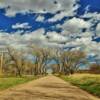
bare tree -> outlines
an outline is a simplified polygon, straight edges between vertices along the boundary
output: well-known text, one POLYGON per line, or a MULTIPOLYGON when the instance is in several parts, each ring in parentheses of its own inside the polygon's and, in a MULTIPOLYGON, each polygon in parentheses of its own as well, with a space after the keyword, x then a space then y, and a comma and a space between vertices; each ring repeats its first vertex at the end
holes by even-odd
MULTIPOLYGON (((52 69, 54 73, 65 74, 72 74, 78 70, 81 64, 85 63, 85 58, 86 56, 84 52, 80 51, 65 51, 58 49, 53 49, 49 50, 51 49, 45 47, 44 48, 35 46, 29 46, 32 48, 29 48, 31 52, 28 52, 28 56, 29 54, 30 53, 33 57, 33 61, 30 60, 30 61, 25 58, 28 58, 24 56, 26 52, 20 51, 22 50, 17 50, 9 46, 7 46, 8 56, 5 58, 8 58, 4 61, 6 61, 5 66, 11 65, 10 66, 9 68, 14 69, 11 71, 17 73, 15 74, 21 77, 24 74, 30 74, 39 75, 46 74, 47 70, 47 66, 50 61, 54 60, 57 63, 53 65, 52 64, 52 69)), ((7 69, 7 67, 4 68, 7 69)))
POLYGON ((40 48, 35 46, 31 46, 32 48, 32 53, 35 59, 34 60, 35 68, 34 69, 35 75, 42 74, 46 74, 46 66, 49 60, 50 56, 50 50, 47 48, 40 48))
POLYGON ((57 63, 52 65, 54 72, 59 73, 59 75, 62 71, 62 67, 61 58, 61 53, 62 53, 60 49, 59 48, 53 49, 52 50, 51 55, 51 59, 55 61, 57 63))
POLYGON ((9 64, 13 65, 15 67, 16 71, 16 75, 21 77, 22 76, 22 72, 24 63, 23 53, 20 51, 19 53, 17 49, 16 51, 15 49, 11 47, 7 47, 9 58, 9 64))
POLYGON ((84 52, 80 51, 65 51, 65 53, 64 51, 61 57, 61 58, 63 65, 65 74, 70 73, 68 74, 72 74, 76 71, 77 71, 80 66, 80 64, 82 64, 86 62, 85 59, 86 56, 84 52))
POLYGON ((52 60, 53 58, 56 63, 56 66, 57 67, 53 66, 54 73, 56 70, 56 73, 65 74, 72 74, 78 70, 81 64, 85 63, 86 62, 85 59, 86 56, 84 52, 80 51, 62 51, 58 49, 56 49, 52 51, 53 53, 53 55, 52 60))

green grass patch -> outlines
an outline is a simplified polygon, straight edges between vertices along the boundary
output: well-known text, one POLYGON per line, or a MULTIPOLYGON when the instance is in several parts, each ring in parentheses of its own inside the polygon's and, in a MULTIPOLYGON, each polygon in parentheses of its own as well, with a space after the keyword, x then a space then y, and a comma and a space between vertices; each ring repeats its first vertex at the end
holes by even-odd
POLYGON ((96 95, 96 96, 100 97, 100 75, 86 74, 75 74, 77 75, 66 76, 62 76, 60 77, 66 81, 70 82, 70 83, 79 87, 82 89, 86 90, 87 91, 92 94, 96 95))
POLYGON ((0 78, 0 90, 2 90, 6 89, 10 87, 12 87, 16 85, 25 83, 32 80, 36 79, 36 77, 31 76, 25 77, 27 76, 21 78, 19 77, 12 77, 4 78, 0 78))

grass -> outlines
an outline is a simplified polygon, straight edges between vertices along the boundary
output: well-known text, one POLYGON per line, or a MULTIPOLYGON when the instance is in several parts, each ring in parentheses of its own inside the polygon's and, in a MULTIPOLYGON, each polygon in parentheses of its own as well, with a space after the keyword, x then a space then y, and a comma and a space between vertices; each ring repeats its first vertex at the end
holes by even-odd
POLYGON ((88 91, 88 92, 97 96, 100 97, 100 75, 88 74, 74 74, 76 75, 66 76, 62 76, 60 77, 66 81, 70 82, 70 83, 79 87, 84 90, 88 91))
POLYGON ((2 90, 6 89, 10 87, 12 87, 16 85, 25 83, 32 80, 36 79, 36 78, 32 76, 30 77, 21 77, 23 78, 16 77, 12 77, 4 78, 6 77, 0 78, 0 90, 2 90))

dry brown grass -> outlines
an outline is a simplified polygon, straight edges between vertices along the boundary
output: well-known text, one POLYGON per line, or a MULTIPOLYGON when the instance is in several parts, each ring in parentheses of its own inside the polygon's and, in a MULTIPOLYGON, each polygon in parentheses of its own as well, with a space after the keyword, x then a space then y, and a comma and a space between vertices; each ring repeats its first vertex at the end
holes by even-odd
POLYGON ((99 97, 100 97, 100 73, 99 75, 97 74, 76 74, 66 77, 67 76, 62 76, 63 79, 73 84, 74 85, 75 85, 81 88, 82 89, 83 89, 99 97))

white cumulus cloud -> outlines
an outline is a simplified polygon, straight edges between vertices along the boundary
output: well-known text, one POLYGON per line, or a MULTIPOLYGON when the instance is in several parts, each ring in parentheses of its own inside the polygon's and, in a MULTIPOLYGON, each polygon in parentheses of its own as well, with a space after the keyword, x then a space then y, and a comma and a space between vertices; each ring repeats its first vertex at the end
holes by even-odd
POLYGON ((14 25, 12 25, 12 28, 15 29, 30 29, 32 27, 30 26, 29 25, 26 21, 26 23, 17 23, 14 25))
POLYGON ((25 13, 26 12, 32 11, 38 13, 50 12, 53 13, 59 10, 64 10, 67 12, 65 13, 71 14, 73 13, 73 9, 74 11, 77 7, 75 5, 75 9, 73 6, 76 2, 76 0, 2 0, 0 3, 0 7, 8 7, 6 10, 6 15, 9 16, 13 16, 17 14, 15 13, 21 12, 25 13))

